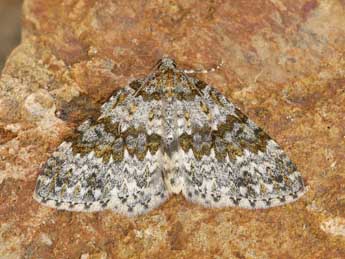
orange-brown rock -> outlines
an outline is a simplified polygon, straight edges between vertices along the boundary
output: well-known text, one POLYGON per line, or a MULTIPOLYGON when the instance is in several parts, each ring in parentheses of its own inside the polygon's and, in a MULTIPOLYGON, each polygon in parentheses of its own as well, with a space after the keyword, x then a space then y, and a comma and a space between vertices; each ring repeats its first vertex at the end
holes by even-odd
POLYGON ((0 258, 248 258, 345 258, 345 2, 341 0, 306 0, 194 1, 190 0, 164 1, 25 0, 23 10, 23 38, 21 43, 11 54, 2 73, 0 83, 0 258), (106 100, 114 90, 149 72, 154 64, 163 54, 168 54, 185 68, 210 68, 223 61, 223 69, 198 77, 212 84, 226 95, 279 143, 297 165, 309 187, 309 192, 298 201, 289 205, 270 209, 253 211, 235 208, 209 209, 187 203, 182 196, 175 196, 161 207, 142 217, 128 219, 111 212, 89 213, 74 213, 54 210, 41 206, 31 198, 39 167, 64 138, 69 136, 78 123, 87 117, 95 115, 100 104, 106 100))

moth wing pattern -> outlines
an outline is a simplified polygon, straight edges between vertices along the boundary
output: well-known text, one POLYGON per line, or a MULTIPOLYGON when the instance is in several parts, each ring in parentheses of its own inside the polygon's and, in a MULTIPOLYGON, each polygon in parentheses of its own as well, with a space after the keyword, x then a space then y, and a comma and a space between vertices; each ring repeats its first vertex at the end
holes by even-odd
POLYGON ((75 136, 61 144, 43 166, 37 181, 34 198, 47 206, 59 209, 74 211, 98 211, 106 209, 110 209, 129 216, 141 214, 158 206, 168 198, 168 194, 165 188, 161 172, 161 159, 162 155, 161 144, 161 131, 162 119, 159 115, 161 103, 155 100, 146 103, 141 96, 134 95, 143 82, 139 80, 133 82, 128 86, 117 91, 101 108, 101 115, 96 121, 88 120, 80 125, 75 136), (154 110, 155 116, 151 114, 154 110))
POLYGON ((61 144, 43 166, 37 180, 34 198, 45 205, 55 208, 74 211, 96 211, 110 209, 128 216, 143 214, 162 204, 172 194, 182 193, 189 201, 209 207, 219 207, 234 206, 251 209, 278 206, 294 201, 303 195, 306 190, 301 176, 296 167, 275 141, 246 116, 216 89, 176 68, 176 63, 168 57, 161 59, 156 65, 155 71, 142 80, 135 80, 127 86, 116 91, 108 101, 102 105, 99 117, 95 120, 87 120, 78 127, 75 135, 61 144))
POLYGON ((259 208, 267 208, 284 204, 294 201, 304 194, 305 190, 303 180, 296 167, 282 150, 279 145, 220 93, 210 86, 204 83, 199 95, 195 95, 195 100, 182 102, 175 106, 184 114, 187 110, 190 115, 188 121, 180 122, 179 133, 179 146, 178 151, 175 155, 175 159, 178 163, 176 177, 173 182, 179 182, 183 194, 189 201, 211 207, 235 206, 252 209, 259 208))

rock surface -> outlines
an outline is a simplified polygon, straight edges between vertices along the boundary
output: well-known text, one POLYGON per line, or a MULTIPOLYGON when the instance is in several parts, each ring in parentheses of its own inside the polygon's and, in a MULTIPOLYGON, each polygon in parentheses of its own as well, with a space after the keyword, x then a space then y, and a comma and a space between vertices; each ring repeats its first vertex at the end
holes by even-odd
POLYGON ((24 4, 22 42, 9 57, 0 79, 0 258, 256 258, 345 258, 345 36, 345 0, 325 0, 199 1, 186 0, 174 1, 162 1, 26 0, 24 4), (180 66, 186 68, 209 68, 223 61, 223 69, 199 77, 215 86, 226 95, 276 140, 296 163, 309 187, 309 192, 298 201, 289 205, 265 210, 251 211, 233 208, 219 209, 206 209, 186 202, 181 195, 173 197, 161 207, 142 217, 128 219, 111 212, 87 214, 58 211, 41 206, 31 198, 39 167, 64 138, 70 135, 77 124, 96 113, 98 108, 116 88, 148 73, 153 65, 164 53, 174 57, 180 66))

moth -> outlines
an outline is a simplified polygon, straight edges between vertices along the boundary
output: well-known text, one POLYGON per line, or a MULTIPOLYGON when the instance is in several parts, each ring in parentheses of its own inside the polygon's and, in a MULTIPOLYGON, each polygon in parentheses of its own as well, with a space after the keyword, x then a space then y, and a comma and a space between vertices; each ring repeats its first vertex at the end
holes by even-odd
POLYGON ((295 165, 282 150, 279 145, 216 89, 204 82, 191 76, 184 70, 178 69, 174 60, 164 56, 146 78, 133 81, 127 86, 118 90, 103 104, 98 119, 88 119, 77 128, 74 137, 62 143, 41 168, 33 197, 39 202, 47 206, 70 211, 97 211, 109 209, 128 216, 143 214, 159 206, 172 195, 181 193, 189 201, 208 207, 220 207, 235 206, 248 209, 267 208, 288 203, 294 201, 303 195, 305 191, 303 180, 295 165))

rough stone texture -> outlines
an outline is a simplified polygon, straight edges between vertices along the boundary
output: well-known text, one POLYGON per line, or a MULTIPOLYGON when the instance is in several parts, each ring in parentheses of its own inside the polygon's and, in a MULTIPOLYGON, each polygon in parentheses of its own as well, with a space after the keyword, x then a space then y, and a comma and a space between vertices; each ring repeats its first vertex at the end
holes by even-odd
POLYGON ((162 1, 26 0, 24 4, 22 44, 11 54, 2 73, 0 87, 0 258, 252 258, 345 258, 345 36, 345 0, 330 0, 194 1, 190 0, 162 1), (129 219, 110 212, 89 214, 58 211, 41 206, 31 199, 39 167, 57 146, 82 120, 97 113, 97 109, 115 89, 124 85, 132 79, 145 75, 163 54, 169 54, 184 68, 211 67, 223 60, 225 64, 221 70, 200 77, 218 88, 277 140, 299 168, 310 190, 305 196, 296 203, 267 210, 250 211, 236 208, 208 209, 187 203, 181 196, 175 196, 158 209, 145 216, 129 219))

